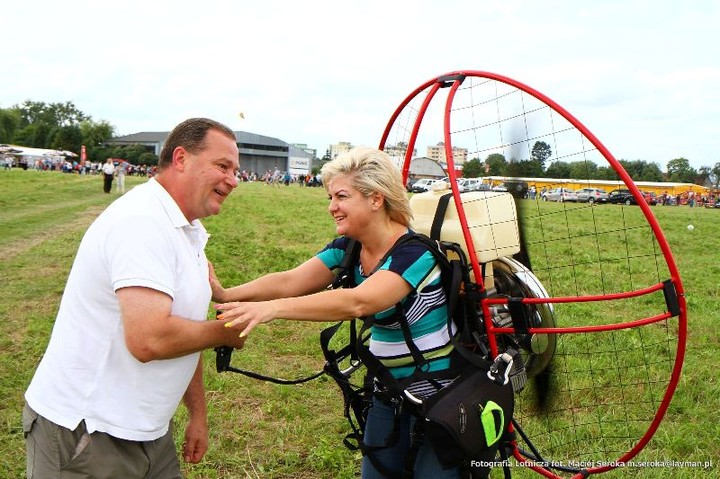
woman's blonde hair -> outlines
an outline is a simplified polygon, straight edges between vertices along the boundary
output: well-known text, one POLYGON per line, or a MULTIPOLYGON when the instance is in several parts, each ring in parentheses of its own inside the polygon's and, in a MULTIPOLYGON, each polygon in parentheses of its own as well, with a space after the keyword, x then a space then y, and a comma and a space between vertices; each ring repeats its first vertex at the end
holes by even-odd
POLYGON ((412 215, 407 194, 402 181, 402 175, 386 153, 370 147, 360 146, 352 149, 348 152, 340 154, 334 159, 324 165, 321 170, 322 180, 326 190, 331 181, 338 176, 347 176, 350 180, 352 186, 367 197, 376 191, 385 197, 384 206, 385 210, 391 219, 408 227, 412 219, 412 215))

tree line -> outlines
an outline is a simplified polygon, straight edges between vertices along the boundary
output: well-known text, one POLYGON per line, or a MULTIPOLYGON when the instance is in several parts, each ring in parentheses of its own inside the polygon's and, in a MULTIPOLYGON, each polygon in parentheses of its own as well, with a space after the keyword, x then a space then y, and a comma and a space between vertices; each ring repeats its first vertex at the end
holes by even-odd
MULTIPOLYGON (((483 161, 476 157, 466 162, 463 167, 463 176, 470 178, 486 176, 531 177, 539 178, 620 180, 615 170, 610 166, 599 166, 590 161, 577 161, 573 162, 555 161, 545 167, 552 154, 550 145, 542 141, 537 141, 533 146, 529 159, 518 159, 512 158, 508 161, 502 154, 491 154, 483 161)), ((619 162, 634 181, 694 183, 699 185, 718 188, 720 184, 720 161, 712 167, 704 166, 698 169, 692 167, 688 159, 681 157, 670 160, 667 164, 667 169, 664 173, 657 163, 640 160, 619 160, 619 162)))
POLYGON ((106 121, 95 121, 88 115, 79 110, 72 102, 56 103, 48 103, 29 100, 5 109, 0 108, 0 144, 13 144, 36 148, 65 150, 80 154, 81 146, 85 144, 87 160, 94 162, 104 162, 108 157, 121 158, 137 165, 156 165, 158 157, 141 145, 110 146, 105 143, 115 136, 115 127, 106 121))
MULTIPOLYGON (((0 108, 0 143, 8 143, 32 147, 71 151, 80 154, 82 144, 86 146, 87 160, 94 162, 104 162, 108 157, 124 159, 135 165, 157 165, 158 157, 141 145, 111 146, 106 144, 115 134, 115 127, 106 121, 96 121, 81 111, 70 101, 62 103, 49 103, 27 100, 22 103, 5 109, 0 108)), ((617 173, 609 166, 599 166, 589 161, 578 161, 574 162, 554 161, 546 165, 552 156, 551 146, 544 141, 536 141, 527 159, 506 158, 501 154, 490 154, 484 161, 475 157, 463 165, 463 176, 471 178, 485 176, 543 177, 564 179, 581 178, 605 180, 619 180, 617 173)), ((637 181, 694 183, 698 185, 720 187, 720 161, 712 167, 704 166, 695 170, 688 159, 681 157, 670 160, 667 164, 665 173, 657 163, 640 160, 618 160, 632 179, 637 181)))

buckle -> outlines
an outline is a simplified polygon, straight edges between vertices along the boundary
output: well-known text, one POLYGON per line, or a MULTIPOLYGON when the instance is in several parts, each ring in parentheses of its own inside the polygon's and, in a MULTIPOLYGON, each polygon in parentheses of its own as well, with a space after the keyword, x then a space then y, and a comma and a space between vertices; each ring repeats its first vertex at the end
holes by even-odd
POLYGON ((487 374, 488 378, 500 385, 507 385, 510 379, 510 373, 512 369, 514 361, 514 356, 518 353, 510 348, 507 351, 497 356, 494 360, 487 374))

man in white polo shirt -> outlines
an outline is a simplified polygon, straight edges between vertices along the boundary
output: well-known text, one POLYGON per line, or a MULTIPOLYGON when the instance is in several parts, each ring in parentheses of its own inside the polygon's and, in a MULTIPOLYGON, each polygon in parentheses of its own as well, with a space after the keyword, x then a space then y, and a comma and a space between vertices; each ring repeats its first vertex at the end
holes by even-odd
POLYGON ((184 461, 198 463, 208 448, 208 422, 202 374, 201 350, 223 345, 241 348, 243 343, 236 330, 225 328, 222 322, 205 320, 211 295, 208 264, 204 251, 208 236, 199 219, 218 213, 225 198, 236 188, 239 157, 235 135, 229 128, 212 120, 195 117, 180 124, 170 133, 161 152, 157 176, 120 197, 97 218, 85 233, 69 276, 46 353, 40 363, 26 394, 23 425, 27 441, 27 478, 68 478, 181 478, 170 422, 181 399, 190 411, 183 449, 184 461))

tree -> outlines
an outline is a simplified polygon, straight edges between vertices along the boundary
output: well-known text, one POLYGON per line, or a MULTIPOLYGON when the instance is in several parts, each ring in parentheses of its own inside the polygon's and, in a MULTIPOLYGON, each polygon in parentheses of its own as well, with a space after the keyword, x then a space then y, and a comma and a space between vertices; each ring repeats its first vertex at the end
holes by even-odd
POLYGON ((506 165, 505 172, 505 176, 512 177, 539 177, 542 173, 539 164, 533 160, 524 160, 520 161, 511 161, 506 165))
POLYGON ((598 171, 598 165, 591 161, 575 161, 568 164, 569 168, 569 172, 570 178, 581 179, 595 179, 598 171))
POLYGON ((529 177, 539 177, 543 176, 543 170, 541 164, 534 160, 521 160, 518 165, 520 173, 518 176, 529 177))
POLYGON ((22 145, 38 148, 49 148, 49 146, 53 132, 53 127, 47 123, 41 122, 27 125, 16 132, 14 141, 22 145))
POLYGON ((712 175, 712 171, 710 167, 706 166, 703 166, 698 169, 697 176, 694 182, 695 183, 702 186, 707 186, 712 183, 710 183, 710 179, 712 175))
POLYGON ((86 154, 87 158, 87 161, 105 163, 106 159, 113 156, 113 147, 105 146, 96 147, 91 148, 87 148, 86 154))
POLYGON ((560 161, 555 161, 549 165, 545 173, 548 177, 552 178, 567 179, 571 178, 571 166, 568 162, 560 161))
POLYGON ((138 159, 139 165, 157 166, 159 157, 153 153, 146 151, 139 155, 138 159))
POLYGON ((658 182, 663 180, 663 175, 658 164, 654 163, 650 163, 642 160, 635 160, 633 161, 623 160, 618 161, 623 167, 631 178, 636 181, 649 181, 658 182))
POLYGON ((54 129, 51 135, 50 148, 58 150, 68 150, 74 152, 79 153, 82 145, 82 134, 79 126, 75 125, 70 126, 62 126, 54 129))
POLYGON ((552 155, 552 151, 550 145, 545 142, 541 141, 537 141, 533 146, 531 152, 531 160, 537 163, 541 172, 545 170, 545 163, 552 155))
POLYGON ((620 179, 616 171, 612 167, 608 166, 602 166, 598 167, 595 178, 593 179, 610 180, 615 181, 620 179))
POLYGON ((668 161, 667 168, 668 180, 674 182, 692 183, 697 178, 697 171, 691 167, 688 159, 681 157, 668 161))
POLYGON ((80 123, 80 128, 82 135, 84 145, 89 148, 102 146, 105 142, 113 137, 115 133, 114 127, 105 121, 95 122, 91 120, 87 120, 80 123))
POLYGON ((14 109, 0 109, 0 143, 13 143, 15 134, 20 124, 20 115, 18 111, 14 109))
POLYGON ((78 110, 72 102, 45 104, 47 103, 28 100, 23 103, 15 107, 20 112, 21 118, 21 126, 26 126, 32 124, 43 123, 53 126, 67 126, 76 125, 91 118, 78 110))
POLYGON ((710 177, 712 184, 716 189, 720 187, 720 162, 717 162, 713 167, 711 171, 711 175, 710 177))
POLYGON ((112 138, 115 134, 114 127, 105 121, 95 122, 91 120, 87 120, 80 123, 80 128, 82 135, 82 144, 86 146, 87 160, 95 162, 104 162, 106 158, 112 156, 104 145, 106 141, 112 138))
POLYGON ((14 141, 29 146, 39 148, 50 148, 67 150, 78 152, 85 139, 81 125, 91 120, 89 116, 78 110, 72 102, 58 103, 48 103, 28 100, 20 105, 16 105, 13 109, 19 118, 19 122, 14 135, 14 141))
POLYGON ((504 176, 507 162, 503 154, 496 153, 492 153, 486 158, 485 163, 487 166, 487 176, 504 176))
MULTIPOLYGON (((149 153, 145 146, 138 144, 134 144, 130 145, 115 146, 111 151, 110 157, 124 159, 134 165, 147 164, 148 157, 143 154, 149 153)), ((155 155, 151 153, 151 154, 154 159, 155 155)))
POLYGON ((474 158, 465 162, 463 166, 463 178, 476 178, 484 176, 485 168, 484 164, 480 162, 479 158, 474 158))

